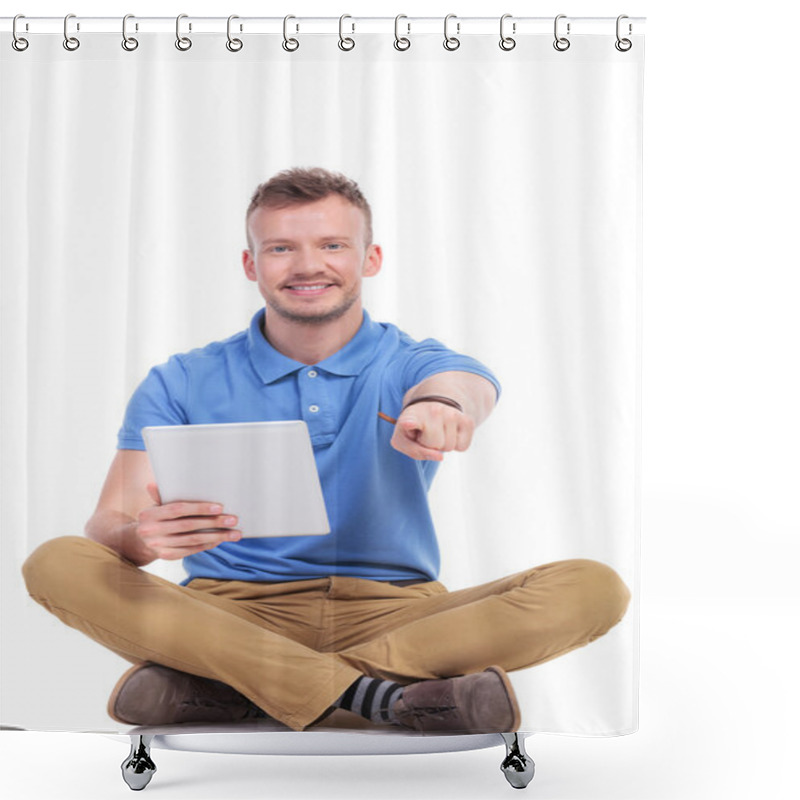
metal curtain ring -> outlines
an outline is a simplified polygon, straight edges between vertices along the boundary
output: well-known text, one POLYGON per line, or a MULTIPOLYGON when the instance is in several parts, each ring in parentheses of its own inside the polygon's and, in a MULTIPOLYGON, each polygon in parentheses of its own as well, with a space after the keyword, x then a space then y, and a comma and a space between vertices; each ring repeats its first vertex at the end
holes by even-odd
MULTIPOLYGON (((355 46, 355 41, 350 37, 343 37, 343 24, 345 19, 352 19, 351 15, 345 14, 340 17, 339 22, 339 40, 338 45, 341 50, 346 51, 352 50, 355 46)), ((355 24, 351 22, 352 26, 352 32, 355 32, 355 24)))
POLYGON ((231 24, 234 19, 239 19, 238 15, 230 15, 227 21, 227 37, 226 48, 231 52, 237 52, 241 50, 243 46, 242 40, 238 38, 232 38, 231 31, 231 24))
MULTIPOLYGON (((404 51, 409 49, 411 45, 410 39, 406 37, 400 37, 399 32, 399 23, 400 19, 407 19, 406 15, 401 14, 396 17, 394 29, 395 36, 394 47, 399 51, 404 51)), ((408 30, 408 34, 410 34, 410 23, 407 23, 408 30)))
POLYGON ((29 44, 28 40, 18 35, 17 30, 17 20, 26 18, 22 14, 14 16, 12 26, 12 46, 17 52, 22 52, 28 48, 29 44))
MULTIPOLYGON (((626 15, 621 15, 617 18, 616 25, 616 39, 615 46, 618 51, 623 52, 629 51, 632 47, 632 43, 630 39, 626 38, 621 38, 620 34, 621 20, 630 18, 626 15)), ((629 35, 632 31, 632 27, 629 23, 629 35)))
MULTIPOLYGON (((181 35, 180 28, 180 23, 182 19, 188 18, 188 14, 180 14, 176 19, 176 38, 175 47, 181 51, 188 51, 192 46, 192 40, 189 38, 181 35)), ((188 29, 191 31, 191 24, 188 29)))
POLYGON ((297 18, 291 15, 287 15, 284 19, 283 26, 283 40, 282 45, 283 49, 289 52, 295 51, 301 46, 297 38, 288 38, 288 20, 297 18))
POLYGON ((75 37, 69 36, 68 29, 68 22, 70 18, 75 18, 76 14, 66 14, 64 21, 64 37, 63 46, 67 51, 76 51, 80 45, 80 41, 75 37))
MULTIPOLYGON (((454 51, 458 49, 461 43, 458 38, 449 36, 448 32, 449 20, 452 19, 456 19, 456 14, 449 14, 445 17, 444 24, 444 38, 443 47, 449 51, 454 51)), ((457 22, 456 32, 460 33, 460 24, 457 22)))
MULTIPOLYGON (((554 34, 555 40, 553 45, 556 50, 563 52, 569 49, 571 42, 565 37, 561 37, 558 30, 559 24, 559 20, 568 18, 564 13, 556 16, 554 23, 554 34)), ((570 23, 567 23, 567 36, 570 32, 570 23)))
POLYGON ((123 17, 122 28, 122 40, 121 44, 122 48, 129 52, 136 50, 139 46, 139 42, 136 38, 128 36, 127 31, 127 21, 135 16, 131 14, 128 14, 123 17))
MULTIPOLYGON (((516 45, 516 40, 511 37, 505 36, 504 27, 506 18, 507 19, 513 18, 511 14, 504 14, 500 20, 500 39, 499 46, 502 50, 507 51, 513 50, 516 45)), ((512 27, 512 32, 515 32, 515 23, 512 27)))

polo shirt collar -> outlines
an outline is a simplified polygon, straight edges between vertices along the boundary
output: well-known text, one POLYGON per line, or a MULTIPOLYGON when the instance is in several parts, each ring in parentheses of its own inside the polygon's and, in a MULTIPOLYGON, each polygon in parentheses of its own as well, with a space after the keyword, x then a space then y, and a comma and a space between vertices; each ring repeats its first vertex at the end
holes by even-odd
MULTIPOLYGON (((385 332, 383 326, 372 321, 368 313, 364 310, 362 324, 354 337, 341 349, 314 366, 329 373, 341 376, 354 376, 359 374, 374 357, 376 347, 385 332)), ((274 382, 292 373, 309 366, 283 355, 270 344, 263 333, 263 323, 266 309, 260 309, 252 318, 248 332, 248 349, 251 361, 258 375, 265 384, 274 382)))

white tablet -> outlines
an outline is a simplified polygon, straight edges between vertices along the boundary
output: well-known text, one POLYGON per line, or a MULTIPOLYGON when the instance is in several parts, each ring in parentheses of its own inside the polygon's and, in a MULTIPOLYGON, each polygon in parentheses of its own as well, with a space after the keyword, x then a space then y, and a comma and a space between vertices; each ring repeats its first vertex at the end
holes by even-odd
POLYGON ((238 516, 243 537, 270 537, 328 534, 330 528, 307 426, 303 421, 265 422, 144 427, 142 433, 163 503, 178 501, 198 501, 222 503, 225 512, 238 516))

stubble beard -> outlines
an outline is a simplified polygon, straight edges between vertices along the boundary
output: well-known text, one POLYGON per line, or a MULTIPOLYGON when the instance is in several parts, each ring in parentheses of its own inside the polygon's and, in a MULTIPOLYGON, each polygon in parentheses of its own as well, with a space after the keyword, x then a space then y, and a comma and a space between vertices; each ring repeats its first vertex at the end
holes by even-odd
POLYGON ((291 322, 313 325, 321 325, 341 318, 352 308, 360 296, 358 292, 353 292, 343 298, 339 304, 325 312, 309 312, 305 313, 288 308, 274 298, 267 298, 267 304, 273 311, 284 319, 291 322))

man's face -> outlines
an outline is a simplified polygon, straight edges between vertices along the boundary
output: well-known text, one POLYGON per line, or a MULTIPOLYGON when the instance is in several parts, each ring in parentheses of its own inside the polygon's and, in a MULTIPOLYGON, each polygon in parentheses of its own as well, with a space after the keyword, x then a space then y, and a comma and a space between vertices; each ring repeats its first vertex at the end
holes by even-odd
POLYGON ((375 275, 381 267, 381 252, 378 246, 365 244, 365 221, 363 212, 339 195, 331 195, 319 201, 277 209, 259 208, 251 214, 248 224, 252 249, 244 252, 243 261, 247 277, 257 283, 261 294, 272 311, 287 320, 309 324, 320 324, 340 318, 349 312, 360 316, 361 277, 375 275))

